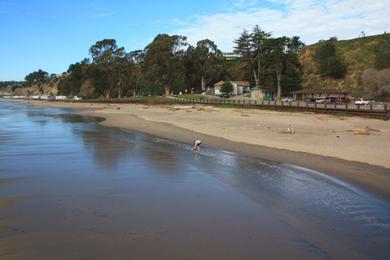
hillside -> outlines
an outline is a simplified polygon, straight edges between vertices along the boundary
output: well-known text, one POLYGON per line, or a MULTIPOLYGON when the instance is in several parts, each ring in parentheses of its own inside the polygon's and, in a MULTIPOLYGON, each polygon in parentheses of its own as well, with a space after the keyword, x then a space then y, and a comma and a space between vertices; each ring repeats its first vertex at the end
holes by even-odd
POLYGON ((364 70, 371 68, 374 68, 374 64, 375 56, 373 48, 378 41, 384 35, 376 35, 348 40, 336 41, 337 52, 343 57, 348 66, 347 74, 345 78, 340 80, 330 79, 322 79, 320 76, 318 63, 314 61, 314 54, 318 47, 322 43, 317 43, 313 45, 306 46, 300 54, 300 62, 302 63, 304 72, 304 88, 331 88, 347 90, 358 95, 361 90, 361 76, 364 70))

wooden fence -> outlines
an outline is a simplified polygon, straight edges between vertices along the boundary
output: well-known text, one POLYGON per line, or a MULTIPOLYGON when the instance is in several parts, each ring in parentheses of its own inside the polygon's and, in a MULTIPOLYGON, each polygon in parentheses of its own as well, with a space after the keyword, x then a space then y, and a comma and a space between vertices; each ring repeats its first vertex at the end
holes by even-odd
POLYGON ((251 108, 257 108, 281 110, 296 110, 327 113, 342 113, 351 114, 374 117, 389 119, 390 115, 387 104, 378 104, 362 105, 348 104, 326 103, 313 103, 301 101, 293 101, 289 102, 277 101, 260 101, 254 100, 216 99, 194 99, 176 98, 177 103, 207 104, 212 105, 230 105, 251 108))

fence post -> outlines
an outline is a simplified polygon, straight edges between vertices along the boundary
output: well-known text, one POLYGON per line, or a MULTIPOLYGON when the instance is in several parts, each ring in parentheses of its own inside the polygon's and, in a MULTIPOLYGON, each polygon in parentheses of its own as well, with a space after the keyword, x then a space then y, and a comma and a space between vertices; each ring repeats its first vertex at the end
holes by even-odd
POLYGON ((371 112, 373 110, 373 106, 374 105, 370 104, 370 108, 371 112))
POLYGON ((386 104, 384 104, 384 110, 386 113, 388 109, 388 105, 386 104))

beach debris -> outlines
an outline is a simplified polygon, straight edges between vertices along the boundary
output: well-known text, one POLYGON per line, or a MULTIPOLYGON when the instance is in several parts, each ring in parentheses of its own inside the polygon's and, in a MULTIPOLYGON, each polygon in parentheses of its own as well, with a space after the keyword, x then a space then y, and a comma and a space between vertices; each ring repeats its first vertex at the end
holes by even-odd
POLYGON ((246 117, 250 117, 250 115, 246 114, 242 114, 239 116, 246 117))
POLYGON ((291 123, 287 129, 287 132, 290 134, 295 134, 295 130, 292 126, 291 123))
MULTIPOLYGON (((295 129, 290 125, 289 124, 288 128, 281 131, 279 132, 282 134, 295 134, 295 129)), ((270 129, 269 127, 268 129, 270 129)))
POLYGON ((117 106, 117 110, 120 110, 122 108, 118 107, 117 106))
POLYGON ((364 128, 355 130, 354 133, 354 135, 370 135, 370 131, 368 127, 367 126, 364 128))
POLYGON ((174 112, 180 110, 180 108, 178 107, 170 107, 169 110, 170 111, 174 112))

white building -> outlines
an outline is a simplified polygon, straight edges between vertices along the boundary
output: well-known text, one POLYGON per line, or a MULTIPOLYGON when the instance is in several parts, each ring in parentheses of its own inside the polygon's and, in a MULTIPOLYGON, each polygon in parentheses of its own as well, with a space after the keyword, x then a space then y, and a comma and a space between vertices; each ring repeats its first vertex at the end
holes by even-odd
MULTIPOLYGON (((242 94, 250 91, 250 83, 247 81, 229 81, 227 82, 231 82, 233 86, 233 91, 229 94, 236 95, 240 95, 242 94)), ((225 82, 223 81, 217 82, 219 83, 214 84, 214 93, 215 95, 219 95, 222 93, 220 89, 222 89, 221 88, 225 82)))
POLYGON ((241 58, 241 55, 237 53, 231 52, 224 52, 223 55, 227 60, 236 60, 241 58))

